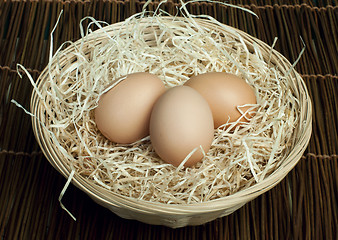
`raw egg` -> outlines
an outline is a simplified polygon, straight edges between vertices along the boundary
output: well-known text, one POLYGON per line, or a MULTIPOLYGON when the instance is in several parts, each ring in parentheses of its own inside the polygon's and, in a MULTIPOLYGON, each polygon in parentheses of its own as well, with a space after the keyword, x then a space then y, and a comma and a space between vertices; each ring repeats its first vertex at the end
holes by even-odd
POLYGON ((192 166, 203 158, 203 150, 206 154, 211 146, 213 138, 214 128, 212 114, 211 110, 206 100, 195 90, 187 86, 176 86, 166 91, 156 102, 152 111, 150 121, 150 139, 156 152, 162 160, 175 166, 179 166, 186 157, 196 149, 190 157, 183 166, 192 166))
POLYGON ((131 143, 141 139, 149 134, 149 122, 152 109, 156 101, 166 90, 164 84, 156 75, 145 72, 140 72, 127 75, 122 81, 100 97, 97 108, 95 110, 95 121, 99 130, 105 137, 114 142, 119 143, 131 143))
MULTIPOLYGON (((183 85, 192 87, 202 95, 207 101, 212 111, 215 129, 216 128, 228 122, 234 122, 238 120, 241 122, 248 122, 252 116, 249 113, 243 114, 237 109, 237 107, 247 104, 256 104, 257 102, 254 89, 243 79, 233 74, 222 72, 210 72, 193 76, 183 85)), ((246 106, 244 107, 240 107, 241 111, 244 113, 251 107, 246 106)))

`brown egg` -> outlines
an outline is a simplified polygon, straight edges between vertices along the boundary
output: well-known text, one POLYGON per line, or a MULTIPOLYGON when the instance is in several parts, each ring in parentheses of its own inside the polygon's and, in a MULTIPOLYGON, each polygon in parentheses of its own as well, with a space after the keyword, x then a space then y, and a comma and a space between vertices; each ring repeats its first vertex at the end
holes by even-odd
POLYGON ((210 148, 213 138, 214 131, 212 114, 209 106, 205 99, 195 90, 186 86, 177 86, 166 91, 158 100, 155 104, 150 119, 150 139, 155 150, 162 160, 175 166, 179 166, 181 162, 185 159, 188 154, 196 148, 198 148, 183 166, 192 166, 203 158, 203 154, 200 145, 206 154, 210 148))
MULTIPOLYGON (((196 90, 206 99, 209 104, 213 114, 214 124, 215 128, 216 128, 224 124, 229 120, 229 122, 235 122, 240 118, 240 122, 247 122, 251 118, 250 114, 245 115, 245 118, 236 107, 246 104, 256 104, 256 97, 254 89, 246 83, 246 81, 236 75, 223 72, 211 72, 193 76, 183 85, 192 87, 196 90)), ((248 107, 241 107, 243 113, 250 108, 248 107)))
POLYGON ((126 78, 100 97, 98 106, 95 110, 95 121, 102 134, 110 140, 117 143, 132 143, 148 135, 149 135, 149 122, 152 109, 156 101, 165 91, 165 87, 162 81, 155 75, 144 72, 140 72, 127 75, 126 78))

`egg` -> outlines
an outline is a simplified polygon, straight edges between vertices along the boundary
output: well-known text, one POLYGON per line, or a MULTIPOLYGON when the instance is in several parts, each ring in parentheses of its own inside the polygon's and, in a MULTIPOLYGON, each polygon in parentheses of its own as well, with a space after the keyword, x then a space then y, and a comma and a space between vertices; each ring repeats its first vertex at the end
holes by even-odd
POLYGON ((196 149, 189 159, 185 162, 184 167, 192 166, 203 158, 203 150, 206 154, 210 149, 214 133, 214 128, 212 114, 211 110, 207 102, 197 91, 190 87, 186 86, 177 86, 169 89, 157 100, 152 111, 150 121, 150 139, 155 151, 162 160, 175 166, 179 166, 189 153, 196 149))
MULTIPOLYGON (((211 72, 192 76, 184 85, 194 88, 197 91, 206 99, 210 106, 213 116, 215 129, 228 122, 234 122, 238 120, 241 122, 248 122, 252 116, 248 113, 244 116, 236 107, 246 104, 255 104, 257 103, 255 91, 245 80, 233 74, 222 72, 211 72)), ((240 108, 243 113, 251 107, 247 106, 240 108)))
POLYGON ((152 109, 157 99, 164 93, 166 89, 163 82, 156 75, 145 72, 136 72, 128 75, 119 83, 100 97, 98 105, 95 109, 95 121, 98 128, 105 137, 113 142, 126 144, 135 142, 149 135, 149 122, 152 109))

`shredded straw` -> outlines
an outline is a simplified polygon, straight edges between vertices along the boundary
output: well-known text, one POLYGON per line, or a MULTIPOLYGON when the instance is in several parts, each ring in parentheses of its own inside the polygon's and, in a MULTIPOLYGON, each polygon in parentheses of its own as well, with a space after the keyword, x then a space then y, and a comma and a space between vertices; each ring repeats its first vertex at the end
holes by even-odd
POLYGON ((48 78, 39 89, 32 83, 40 98, 40 102, 45 108, 45 116, 38 120, 43 123, 54 143, 64 157, 64 162, 72 171, 72 176, 76 174, 98 185, 118 194, 146 201, 174 204, 204 202, 230 195, 263 180, 276 170, 284 153, 293 147, 293 130, 299 120, 299 105, 286 80, 289 73, 270 63, 271 56, 265 56, 255 44, 249 46, 240 35, 230 29, 228 35, 221 31, 225 26, 208 16, 195 16, 188 14, 184 5, 179 10, 184 17, 171 16, 163 11, 158 10, 154 13, 143 11, 118 24, 119 29, 109 33, 104 26, 109 25, 87 17, 91 22, 86 30, 80 25, 82 37, 77 43, 67 42, 59 48, 50 60, 48 67, 48 78), (212 71, 232 73, 244 78, 256 91, 258 103, 250 106, 249 111, 256 113, 249 123, 243 123, 241 127, 236 127, 236 123, 227 123, 228 128, 215 129, 212 146, 201 162, 192 167, 184 168, 182 164, 177 168, 162 161, 156 154, 148 137, 132 144, 116 144, 107 140, 97 129, 92 112, 97 106, 99 98, 108 86, 113 86, 120 77, 133 72, 150 72, 160 77, 168 88, 181 85, 193 75, 212 71), (199 18, 207 19, 211 25, 199 24, 199 18), (90 30, 94 26, 99 29, 95 31, 90 30), (66 46, 73 46, 72 51, 66 46))

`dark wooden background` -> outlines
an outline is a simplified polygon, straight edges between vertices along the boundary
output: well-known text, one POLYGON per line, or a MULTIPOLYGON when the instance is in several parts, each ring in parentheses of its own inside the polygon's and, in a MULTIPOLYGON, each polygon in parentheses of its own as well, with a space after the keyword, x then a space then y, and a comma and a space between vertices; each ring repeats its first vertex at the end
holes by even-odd
MULTIPOLYGON (((14 99, 28 109, 32 87, 26 75, 21 80, 16 71, 16 63, 24 64, 35 81, 48 62, 49 46, 49 34, 61 10, 64 11, 54 35, 54 49, 67 40, 76 40, 80 38, 79 23, 83 17, 88 16, 111 23, 121 21, 135 13, 141 11, 144 1, 120 1, 116 0, 96 1, 6 1, 0 0, 0 194, 0 239, 177 239, 337 239, 338 215, 338 160, 337 156, 338 144, 337 130, 338 116, 337 110, 338 100, 338 14, 337 1, 252 0, 227 1, 249 8, 258 15, 259 19, 239 10, 210 3, 193 3, 187 7, 192 14, 208 14, 220 21, 240 29, 258 38, 271 45, 275 37, 279 37, 275 48, 288 58, 290 62, 294 62, 302 49, 301 37, 307 46, 305 51, 295 69, 301 74, 308 88, 313 104, 313 133, 308 147, 299 163, 280 184, 230 215, 200 226, 192 226, 176 229, 151 225, 120 218, 108 210, 96 204, 85 194, 73 186, 69 187, 62 201, 76 217, 76 222, 59 206, 58 197, 66 181, 48 162, 43 155, 33 135, 30 117, 9 101, 14 99)), ((170 0, 161 7, 170 13, 174 13, 179 0, 170 0)), ((157 8, 158 0, 148 6, 149 10, 157 8)))

